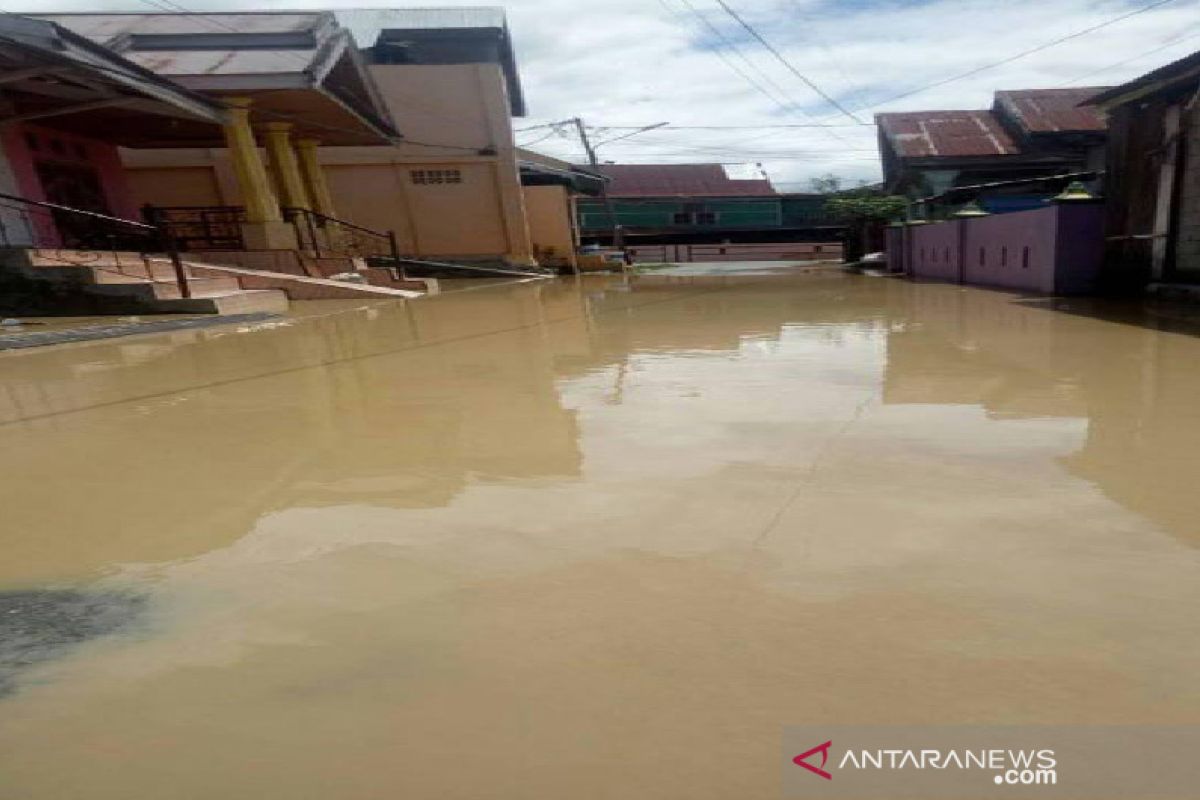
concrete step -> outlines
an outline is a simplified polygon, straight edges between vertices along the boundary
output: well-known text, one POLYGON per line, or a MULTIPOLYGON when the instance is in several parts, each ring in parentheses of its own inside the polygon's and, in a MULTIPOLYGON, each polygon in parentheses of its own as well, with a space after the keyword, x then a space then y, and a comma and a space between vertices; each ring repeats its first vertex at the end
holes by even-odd
MULTIPOLYGON (((231 294, 242 290, 241 282, 235 277, 191 277, 187 282, 192 297, 216 296, 231 294)), ((181 297, 181 289, 177 283, 157 282, 153 284, 155 296, 160 299, 177 299, 181 297)))
POLYGON ((157 300, 156 305, 159 313, 197 313, 231 315, 258 313, 283 314, 288 311, 290 303, 285 291, 274 289, 264 290, 241 290, 233 293, 194 297, 189 299, 173 299, 157 300))
POLYGON ((67 290, 102 299, 103 313, 162 313, 211 314, 286 313, 289 305, 288 294, 274 286, 243 287, 241 276, 204 269, 207 265, 194 265, 186 269, 191 297, 182 299, 172 263, 166 258, 145 258, 135 253, 96 253, 79 251, 10 249, 0 252, 3 268, 15 270, 29 279, 57 284, 67 290))
MULTIPOLYGON (((127 282, 112 282, 88 284, 87 289, 93 293, 111 296, 122 295, 143 298, 149 300, 169 300, 181 298, 181 289, 176 283, 152 282, 145 279, 135 280, 127 282)), ((241 284, 236 278, 228 277, 189 278, 188 284, 193 294, 199 296, 210 296, 230 294, 242 290, 241 284)))
POLYGON ((357 284, 267 271, 192 262, 187 263, 199 275, 215 277, 226 276, 236 276, 244 288, 281 289, 293 300, 344 299, 411 299, 425 296, 428 291, 415 291, 410 288, 396 288, 366 284, 357 284))
POLYGON ((90 270, 95 276, 94 283, 113 283, 128 282, 127 278, 152 278, 156 280, 170 281, 175 279, 174 267, 169 260, 161 257, 146 257, 141 254, 80 251, 42 251, 30 251, 28 267, 39 270, 72 268, 90 270))

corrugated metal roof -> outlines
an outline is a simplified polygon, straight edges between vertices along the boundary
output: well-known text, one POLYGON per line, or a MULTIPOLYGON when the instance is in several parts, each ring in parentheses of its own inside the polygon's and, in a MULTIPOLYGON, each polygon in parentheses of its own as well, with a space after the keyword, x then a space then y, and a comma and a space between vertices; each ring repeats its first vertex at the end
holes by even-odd
POLYGON ((731 180, 720 164, 671 164, 667 165, 602 165, 598 167, 578 167, 587 171, 598 172, 611 179, 608 192, 612 197, 664 197, 679 196, 702 197, 747 196, 777 196, 776 192, 769 180, 731 180))
POLYGON ((1034 90, 996 91, 996 107, 1029 133, 1084 132, 1104 132, 1107 128, 1107 123, 1103 115, 1094 107, 1080 107, 1086 100, 1107 89, 1103 87, 1084 87, 1034 90))
POLYGON ((927 111, 877 114, 876 118, 881 130, 891 143, 897 155, 902 158, 992 156, 1019 155, 1020 149, 992 111, 927 111))

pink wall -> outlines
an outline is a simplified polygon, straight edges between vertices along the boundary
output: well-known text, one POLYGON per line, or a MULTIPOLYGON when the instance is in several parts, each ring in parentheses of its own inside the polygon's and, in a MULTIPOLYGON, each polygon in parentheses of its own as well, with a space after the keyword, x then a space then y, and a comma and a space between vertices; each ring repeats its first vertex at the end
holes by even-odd
POLYGON ((1094 291, 1103 255, 1103 205, 1088 203, 1054 205, 1041 209, 907 228, 906 264, 908 273, 914 277, 1051 294, 1082 294, 1094 291))
POLYGON ((910 227, 911 241, 909 250, 910 262, 909 269, 911 274, 925 278, 957 282, 960 278, 960 261, 961 249, 959 223, 952 222, 910 227))
POLYGON ((906 231, 904 227, 889 227, 886 231, 885 249, 887 256, 887 266, 889 272, 907 272, 906 231))
MULTIPOLYGON (((136 220, 140 219, 140 212, 131 194, 116 146, 99 140, 73 135, 34 125, 16 125, 5 127, 0 136, 0 143, 11 166, 20 196, 31 200, 46 201, 46 196, 36 171, 36 162, 41 160, 81 166, 89 166, 97 172, 110 212, 114 216, 136 220), (36 151, 31 148, 30 136, 40 144, 36 151)), ((56 237, 49 219, 40 214, 35 216, 38 222, 39 238, 53 242, 56 237)))
POLYGON ((1051 293, 1055 291, 1057 207, 978 218, 965 223, 965 283, 1051 293))

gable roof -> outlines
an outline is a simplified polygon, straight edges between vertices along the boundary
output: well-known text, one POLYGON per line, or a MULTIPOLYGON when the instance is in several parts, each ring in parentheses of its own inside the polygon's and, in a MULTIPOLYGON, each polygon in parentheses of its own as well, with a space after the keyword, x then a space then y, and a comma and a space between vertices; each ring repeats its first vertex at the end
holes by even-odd
POLYGON ((1101 133, 1107 129, 1107 121, 1098 109, 1080 105, 1098 93, 1104 91, 1106 87, 1079 87, 1050 89, 997 91, 995 97, 995 110, 1003 113, 1025 131, 1032 134, 1077 132, 1082 133, 1101 133))
POLYGON ((332 12, 310 12, 141 13, 135 12, 49 14, 37 16, 70 30, 136 64, 190 90, 212 95, 252 96, 257 108, 291 118, 303 110, 298 127, 308 124, 329 144, 375 144, 398 136, 348 30, 341 27, 332 12), (301 108, 309 100, 319 104, 319 110, 301 108))
POLYGON ((999 156, 1019 155, 1021 150, 994 113, 989 111, 951 110, 888 113, 876 114, 876 120, 882 135, 886 137, 899 158, 999 156))
POLYGON ((0 18, 0 71, 9 76, 5 86, 9 120, 51 118, 48 125, 87 134, 103 129, 106 141, 132 147, 149 146, 164 138, 171 140, 179 128, 186 126, 219 137, 225 114, 223 105, 179 86, 52 22, 10 14, 0 18))
POLYGON ((606 164, 595 167, 578 167, 583 170, 600 174, 610 179, 608 194, 613 197, 774 197, 778 194, 769 180, 732 180, 720 164, 621 165, 606 164))

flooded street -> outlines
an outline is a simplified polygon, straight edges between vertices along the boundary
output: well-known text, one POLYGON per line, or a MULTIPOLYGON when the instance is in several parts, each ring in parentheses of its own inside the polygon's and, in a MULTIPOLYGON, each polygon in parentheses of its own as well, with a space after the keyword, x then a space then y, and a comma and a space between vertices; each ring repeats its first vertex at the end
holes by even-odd
POLYGON ((299 304, 287 320, 0 353, 1 632, 17 644, 0 652, 0 797, 5 800, 538 799, 734 800, 779 796, 781 729, 792 724, 1200 724, 1200 370, 1200 338, 1166 321, 1084 300, 1053 302, 998 292, 805 270, 726 275, 687 273, 495 285, 411 302, 299 304))

